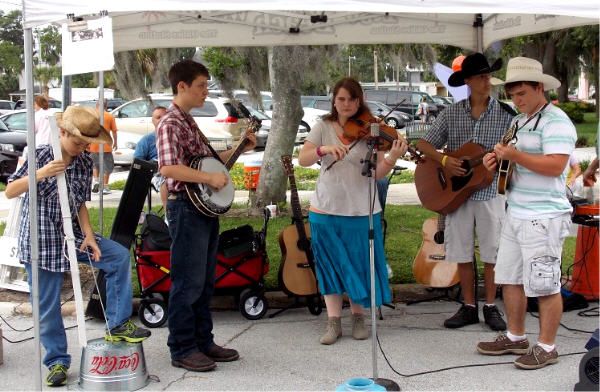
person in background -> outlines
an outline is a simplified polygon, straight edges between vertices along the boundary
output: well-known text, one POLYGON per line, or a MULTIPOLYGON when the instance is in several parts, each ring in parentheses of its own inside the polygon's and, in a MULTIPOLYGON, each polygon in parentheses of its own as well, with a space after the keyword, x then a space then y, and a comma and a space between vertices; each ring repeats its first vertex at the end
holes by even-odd
MULTIPOLYGON (((328 318, 325 334, 320 337, 320 344, 331 345, 342 336, 341 319, 344 291, 349 296, 352 316, 352 338, 359 340, 367 339, 369 335, 364 323, 364 308, 371 307, 369 259, 369 211, 373 208, 375 259, 376 306, 391 302, 383 240, 380 203, 376 196, 372 208, 368 197, 371 178, 362 175, 362 163, 369 150, 366 140, 362 138, 350 151, 349 146, 351 142, 344 137, 344 126, 352 117, 370 112, 364 101, 363 91, 357 80, 350 78, 344 78, 337 82, 333 89, 332 110, 312 128, 299 154, 299 165, 309 167, 321 160, 321 167, 315 191, 311 199, 309 214, 312 247, 320 292, 324 295, 328 318), (327 170, 333 162, 337 163, 327 170)), ((396 162, 408 149, 408 143, 400 135, 386 156, 382 153, 377 154, 376 179, 382 178, 394 167, 396 162)))
POLYGON ((49 105, 48 100, 45 96, 37 95, 34 99, 34 108, 35 112, 34 116, 35 124, 35 141, 36 147, 45 144, 51 144, 51 131, 50 124, 48 118, 50 114, 48 110, 49 105))
POLYGON ((521 354, 514 362, 515 366, 522 369, 538 369, 559 361, 555 341, 563 310, 563 303, 561 295, 561 260, 563 243, 570 230, 572 207, 564 190, 569 157, 573 152, 577 135, 574 125, 563 111, 546 100, 545 91, 558 88, 561 83, 555 77, 543 73, 542 64, 534 59, 518 57, 509 60, 506 73, 505 90, 521 113, 513 119, 512 126, 516 131, 513 143, 496 145, 493 152, 485 155, 483 163, 490 172, 496 170, 500 159, 512 161, 514 167, 507 202, 508 206, 502 228, 495 270, 495 280, 502 288, 508 324, 507 333, 501 333, 492 341, 481 341, 476 349, 483 355, 521 354), (539 332, 537 343, 531 347, 527 338, 525 321, 528 297, 537 297, 539 306, 539 332))
MULTIPOLYGON (((77 106, 72 106, 56 116, 59 129, 62 160, 56 160, 51 146, 46 144, 36 148, 36 165, 39 243, 39 282, 40 340, 46 352, 43 362, 49 370, 45 383, 52 387, 65 385, 67 381, 67 371, 71 363, 71 357, 67 351, 67 340, 61 314, 61 291, 64 273, 70 270, 70 263, 66 256, 64 245, 65 234, 59 201, 56 175, 64 172, 68 185, 69 200, 78 261, 88 263, 106 272, 106 304, 107 328, 105 340, 112 341, 140 342, 151 335, 150 331, 138 327, 130 321, 132 310, 132 293, 130 259, 129 251, 121 245, 109 239, 97 235, 93 231, 85 201, 90 201, 92 163, 89 153, 85 151, 89 144, 101 142, 110 143, 111 139, 107 131, 101 126, 93 109, 77 106)), ((32 285, 30 224, 28 166, 27 162, 9 178, 5 193, 8 199, 24 194, 26 199, 23 205, 23 216, 18 239, 18 256, 26 268, 30 290, 32 285)))
POLYGON ((579 159, 573 154, 570 155, 568 163, 569 171, 567 178, 566 184, 570 191, 573 196, 582 197, 582 188, 583 184, 581 175, 582 175, 579 159))
MULTIPOLYGON (((457 263, 464 303, 455 314, 444 322, 445 328, 460 328, 467 325, 479 323, 479 314, 477 301, 475 297, 475 275, 473 266, 476 240, 479 246, 480 258, 484 266, 485 304, 482 309, 485 322, 492 330, 504 330, 506 325, 495 303, 496 289, 494 282, 494 268, 505 202, 504 197, 497 194, 497 182, 495 178, 491 185, 474 193, 457 209, 446 216, 445 237, 446 261, 457 263)), ((471 92, 468 98, 452 104, 440 113, 423 139, 417 143, 417 148, 429 158, 438 161, 452 176, 464 176, 466 172, 462 165, 462 160, 439 152, 438 149, 446 147, 448 151, 455 151, 468 142, 480 143, 487 151, 500 141, 510 125, 514 112, 505 104, 491 97, 491 73, 500 69, 503 61, 499 58, 490 66, 484 55, 479 52, 466 56, 460 68, 449 77, 449 85, 455 87, 467 85, 471 92)))
MULTIPOLYGON (((154 108, 152 115, 152 122, 155 130, 141 138, 137 144, 134 153, 134 158, 142 159, 148 161, 158 161, 158 156, 156 146, 156 130, 161 119, 167 113, 167 108, 160 106, 154 108)), ((153 178, 152 183, 156 190, 159 191, 163 208, 166 212, 167 198, 167 190, 164 178, 158 171, 153 178)))
POLYGON ((425 97, 422 97, 417 109, 416 115, 420 118, 421 122, 425 123, 428 121, 429 107, 425 97))
POLYGON ((593 186, 596 182, 597 181, 596 174, 597 170, 598 172, 599 164, 599 159, 595 157, 586 169, 583 174, 583 181, 585 186, 593 186))
MULTIPOLYGON (((112 151, 117 149, 117 130, 115 118, 110 113, 106 111, 107 100, 105 98, 104 103, 104 128, 111 132, 112 139, 112 143, 109 142, 104 144, 103 157, 103 185, 103 194, 109 194, 110 192, 108 184, 110 175, 114 168, 114 159, 112 151)), ((99 174, 100 170, 99 166, 100 156, 100 146, 96 143, 92 143, 89 148, 93 162, 93 182, 92 193, 98 193, 99 189, 99 174)), ((96 111, 99 113, 100 102, 96 102, 96 111)))

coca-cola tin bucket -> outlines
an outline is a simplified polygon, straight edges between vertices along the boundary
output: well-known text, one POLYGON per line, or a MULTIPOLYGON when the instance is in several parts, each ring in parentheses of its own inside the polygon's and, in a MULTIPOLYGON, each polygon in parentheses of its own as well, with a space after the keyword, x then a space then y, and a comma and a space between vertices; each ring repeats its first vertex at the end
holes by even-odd
POLYGON ((84 390, 99 391, 133 391, 145 387, 149 382, 149 377, 146 365, 142 343, 110 342, 101 338, 88 341, 87 347, 82 349, 80 372, 79 387, 84 390))

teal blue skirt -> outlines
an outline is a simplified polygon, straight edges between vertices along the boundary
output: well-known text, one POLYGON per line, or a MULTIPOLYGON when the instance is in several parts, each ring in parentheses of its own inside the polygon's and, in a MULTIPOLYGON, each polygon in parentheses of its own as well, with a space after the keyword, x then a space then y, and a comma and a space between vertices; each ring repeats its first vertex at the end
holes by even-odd
MULTIPOLYGON (((318 283, 322 295, 347 293, 352 302, 367 308, 371 308, 370 289, 369 241, 368 231, 369 229, 368 216, 339 216, 316 213, 311 211, 309 217, 312 249, 314 254, 318 283)), ((374 233, 376 300, 377 307, 384 303, 391 303, 391 294, 388 282, 388 274, 384 249, 381 219, 381 215, 376 213, 373 217, 374 233)))

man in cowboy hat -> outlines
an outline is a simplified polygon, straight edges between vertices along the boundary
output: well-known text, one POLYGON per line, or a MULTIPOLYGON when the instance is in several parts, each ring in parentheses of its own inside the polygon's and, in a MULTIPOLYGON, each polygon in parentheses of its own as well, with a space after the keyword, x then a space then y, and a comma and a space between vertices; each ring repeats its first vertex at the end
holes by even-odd
MULTIPOLYGON (((55 114, 59 128, 62 160, 55 160, 51 145, 42 145, 36 149, 36 174, 38 198, 39 264, 40 327, 41 341, 46 351, 44 363, 50 370, 45 382, 50 386, 58 386, 66 384, 71 357, 67 352, 67 341, 62 320, 60 293, 63 281, 63 273, 70 270, 69 260, 65 257, 63 224, 59 204, 56 174, 65 173, 68 185, 69 197, 78 261, 89 263, 105 271, 107 290, 106 312, 108 330, 105 339, 115 341, 139 342, 150 336, 150 331, 137 327, 129 320, 132 310, 132 292, 128 249, 111 240, 101 237, 93 232, 85 202, 90 200, 91 191, 92 160, 86 149, 90 143, 112 143, 111 137, 101 125, 93 109, 73 105, 63 112, 55 114)), ((23 205, 23 217, 19 235, 19 258, 26 268, 31 292, 31 253, 29 212, 29 204, 26 199, 23 205)), ((7 198, 14 198, 26 192, 25 198, 29 198, 28 171, 28 161, 9 178, 5 193, 7 198)))
POLYGON ((484 156, 484 166, 490 170, 495 170, 499 159, 511 161, 514 167, 507 202, 508 206, 499 244, 495 281, 502 286, 508 323, 507 334, 500 334, 493 342, 481 342, 476 346, 479 352, 486 355, 523 354, 513 362, 518 367, 524 369, 537 369, 558 361, 555 339, 560 322, 563 306, 560 291, 561 261, 562 245, 569 232, 571 207, 565 192, 565 182, 569 157, 573 151, 577 135, 574 125, 563 111, 547 102, 544 92, 559 87, 560 83, 556 78, 543 73, 542 66, 537 60, 521 57, 510 59, 507 68, 505 90, 521 113, 513 119, 513 128, 516 132, 513 143, 496 145, 493 152, 484 156), (525 324, 527 297, 537 297, 539 306, 539 341, 531 347, 526 337, 525 324))
MULTIPOLYGON (((458 87, 466 84, 470 90, 469 98, 453 104, 441 112, 424 138, 417 143, 417 148, 429 158, 437 161, 454 176, 464 176, 467 172, 462 166, 462 160, 437 152, 445 147, 447 151, 455 151, 468 142, 480 143, 486 150, 491 149, 501 140, 511 121, 514 112, 498 101, 490 96, 491 88, 491 73, 501 68, 502 62, 500 58, 490 66, 484 55, 480 53, 474 53, 465 57, 462 63, 448 79, 449 86, 458 87)), ((496 180, 490 185, 472 194, 468 200, 455 211, 447 215, 445 233, 446 261, 457 263, 464 303, 456 313, 444 322, 446 328, 458 328, 479 322, 479 313, 474 291, 474 255, 475 233, 479 243, 480 257, 484 264, 485 295, 486 299, 483 311, 484 321, 492 330, 504 330, 506 325, 495 303, 496 289, 494 282, 494 265, 496 261, 497 246, 504 209, 504 198, 497 195, 496 180)))

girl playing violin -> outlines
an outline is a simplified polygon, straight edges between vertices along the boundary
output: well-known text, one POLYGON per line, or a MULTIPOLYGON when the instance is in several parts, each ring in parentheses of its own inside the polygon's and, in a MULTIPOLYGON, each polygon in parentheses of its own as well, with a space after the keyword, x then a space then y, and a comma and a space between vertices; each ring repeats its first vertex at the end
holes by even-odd
MULTIPOLYGON (((321 160, 321 170, 311 202, 309 213, 311 240, 320 292, 324 295, 328 316, 326 332, 320 339, 320 344, 333 345, 342 334, 341 326, 342 294, 346 292, 350 300, 352 316, 352 337, 361 341, 369 336, 364 324, 364 307, 370 307, 369 243, 369 178, 361 174, 364 159, 369 148, 365 139, 361 139, 367 132, 350 135, 344 128, 348 128, 354 118, 368 112, 360 84, 352 78, 344 78, 334 86, 331 112, 316 124, 309 134, 299 155, 299 165, 310 166, 321 160), (348 148, 352 142, 357 142, 353 149, 348 148), (327 170, 334 161, 339 162, 327 170)), ((376 196, 374 206, 374 224, 376 300, 377 306, 391 301, 381 225, 381 207, 376 196)), ((398 159, 406 153, 408 146, 404 138, 398 137, 392 144, 386 157, 382 152, 377 157, 376 179, 382 178, 392 169, 398 159)))

